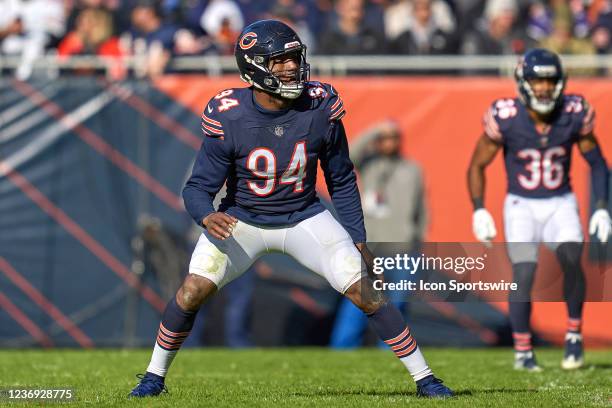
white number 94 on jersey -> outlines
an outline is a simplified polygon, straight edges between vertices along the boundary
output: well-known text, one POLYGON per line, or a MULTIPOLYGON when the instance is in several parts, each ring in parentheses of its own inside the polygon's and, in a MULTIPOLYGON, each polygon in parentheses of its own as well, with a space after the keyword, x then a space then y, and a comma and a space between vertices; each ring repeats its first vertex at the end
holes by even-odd
MULTIPOLYGON (((263 197, 270 195, 277 186, 277 177, 276 173, 277 159, 273 151, 267 148, 260 147, 251 151, 247 158, 247 167, 253 175, 263 180, 260 181, 248 181, 247 184, 251 191, 258 196, 263 197)), ((289 165, 283 173, 278 182, 281 184, 294 184, 294 193, 302 192, 304 188, 304 179, 306 176, 306 168, 307 158, 305 141, 301 141, 295 144, 293 153, 289 165)))

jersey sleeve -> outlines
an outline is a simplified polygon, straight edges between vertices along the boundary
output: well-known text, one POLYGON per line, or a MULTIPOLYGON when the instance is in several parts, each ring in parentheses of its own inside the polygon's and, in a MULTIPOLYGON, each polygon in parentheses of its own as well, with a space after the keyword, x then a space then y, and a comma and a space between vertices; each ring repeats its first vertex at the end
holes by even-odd
POLYGON ((343 101, 335 88, 330 84, 319 83, 314 89, 314 92, 311 87, 311 97, 313 92, 323 97, 323 102, 321 106, 324 111, 326 116, 330 122, 341 120, 346 114, 346 112, 343 101), (318 91, 317 87, 322 89, 318 91))
POLYGON ((512 99, 499 99, 494 101, 484 114, 482 120, 484 132, 489 138, 498 143, 503 143, 503 129, 507 127, 511 119, 516 116, 518 111, 517 109, 516 102, 512 99))
POLYGON ((218 101, 214 98, 212 98, 205 107, 201 116, 201 128, 204 135, 205 136, 216 138, 221 138, 223 139, 225 135, 221 116, 222 116, 219 112, 219 105, 218 101))
POLYGON ((349 234, 355 243, 366 242, 366 236, 361 201, 353 166, 349 156, 348 144, 343 124, 339 121, 334 121, 329 124, 328 134, 326 140, 326 145, 322 150, 320 157, 321 165, 332 202, 342 225, 349 234))
POLYGON ((595 111, 593 107, 588 103, 584 97, 580 97, 579 103, 581 106, 579 109, 580 113, 579 117, 578 132, 579 136, 586 136, 590 134, 594 131, 595 121, 595 111))
POLYGON ((233 145, 231 140, 225 132, 220 118, 215 115, 215 106, 212 99, 202 113, 202 129, 204 136, 201 147, 196 158, 191 176, 187 181, 183 191, 183 197, 186 209, 197 224, 201 226, 202 221, 206 216, 215 211, 213 201, 216 195, 224 184, 233 159, 233 145))

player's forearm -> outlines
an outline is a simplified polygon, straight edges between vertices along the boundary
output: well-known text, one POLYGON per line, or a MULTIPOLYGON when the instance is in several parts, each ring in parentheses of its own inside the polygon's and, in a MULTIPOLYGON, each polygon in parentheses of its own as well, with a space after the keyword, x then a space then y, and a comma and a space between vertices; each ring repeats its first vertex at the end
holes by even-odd
POLYGON ((589 164, 591 168, 591 181, 597 209, 598 208, 607 208, 608 190, 609 181, 608 183, 609 171, 606 162, 598 146, 595 147, 582 155, 589 164))
POLYGON ((321 164, 325 177, 327 188, 341 223, 355 243, 365 242, 366 238, 360 197, 353 165, 349 157, 348 143, 342 122, 334 123, 330 128, 329 143, 321 157, 321 164))
POLYGON ((200 188, 190 180, 187 183, 182 193, 186 210, 198 225, 202 227, 202 220, 207 216, 215 211, 213 204, 213 202, 215 195, 200 188))
POLYGON ((491 139, 491 136, 484 134, 479 139, 471 159, 467 174, 468 190, 475 210, 484 207, 484 203, 485 185, 486 181, 485 176, 485 169, 494 159, 501 146, 500 141, 497 142, 491 139))
POLYGON ((351 174, 339 180, 332 180, 328 178, 327 182, 328 188, 332 202, 342 224, 349 234, 355 243, 366 242, 366 235, 359 191, 357 186, 355 174, 351 170, 351 174))
POLYGON ((470 165, 468 172, 468 188, 471 200, 475 210, 484 207, 484 199, 485 183, 486 181, 485 176, 485 172, 483 167, 475 165, 470 165))

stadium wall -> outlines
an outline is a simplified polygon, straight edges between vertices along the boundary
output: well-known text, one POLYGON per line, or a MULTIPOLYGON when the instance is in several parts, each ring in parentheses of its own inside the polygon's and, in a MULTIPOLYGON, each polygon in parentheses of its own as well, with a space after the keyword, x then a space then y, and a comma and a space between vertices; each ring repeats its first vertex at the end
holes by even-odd
MULTIPOLYGON (((192 224, 182 207, 179 193, 200 143, 199 116, 208 99, 224 88, 245 85, 234 77, 210 79, 196 76, 167 76, 153 83, 134 81, 114 84, 83 78, 65 78, 43 82, 0 81, 0 315, 0 346, 131 346, 150 345, 160 311, 178 283, 191 249, 182 235, 192 224), (145 254, 153 248, 162 256, 148 258, 145 254), (137 217, 145 212, 149 218, 137 217)), ((356 77, 330 79, 343 97, 348 113, 345 122, 350 139, 378 120, 394 117, 404 129, 404 153, 421 164, 425 172, 428 204, 432 213, 428 241, 471 241, 471 210, 465 186, 465 172, 474 143, 481 133, 480 117, 494 98, 514 95, 514 86, 510 80, 461 78, 388 78, 356 77)), ((315 282, 312 290, 276 284, 263 288, 284 301, 257 306, 274 312, 278 320, 301 322, 294 317, 306 311, 319 318, 333 313, 335 294, 321 291, 315 282), (301 311, 290 310, 297 303, 301 311)), ((607 157, 612 159, 612 106, 606 103, 612 84, 602 80, 571 81, 569 91, 583 93, 596 108, 599 119, 596 129, 607 157)), ((612 328, 609 324, 610 304, 591 304, 586 307, 585 333, 588 346, 612 343, 612 328)), ((557 344, 565 327, 564 306, 556 303, 537 304, 533 321, 543 339, 557 344)), ((488 172, 487 203, 500 227, 505 184, 502 163, 498 157, 488 172)), ((575 160, 572 175, 583 218, 586 222, 588 210, 588 169, 582 160, 575 160)), ((438 339, 460 338, 430 327, 432 344, 448 344, 438 339)), ((458 311, 434 305, 433 309, 455 323, 458 311)), ((491 304, 496 324, 503 320, 504 304, 491 304)), ((329 330, 329 322, 318 323, 311 321, 313 334, 329 330)), ((488 344, 500 344, 484 327, 479 334, 488 344)), ((468 309, 463 317, 492 316, 481 310, 468 309)), ((265 344, 282 344, 282 332, 265 344)), ((260 318, 260 329, 274 322, 260 318)), ((298 336, 284 344, 301 344, 298 336)), ((284 331, 296 331, 289 322, 284 331)), ((323 344, 320 337, 311 343, 323 344)))

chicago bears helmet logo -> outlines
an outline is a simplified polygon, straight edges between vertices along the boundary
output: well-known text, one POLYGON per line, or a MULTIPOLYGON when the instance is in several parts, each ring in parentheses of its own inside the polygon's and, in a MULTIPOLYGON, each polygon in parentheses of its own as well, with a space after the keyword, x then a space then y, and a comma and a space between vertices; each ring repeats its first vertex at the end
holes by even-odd
POLYGON ((239 42, 239 45, 241 49, 245 50, 249 49, 254 46, 257 42, 257 34, 253 32, 248 32, 242 36, 239 42))

